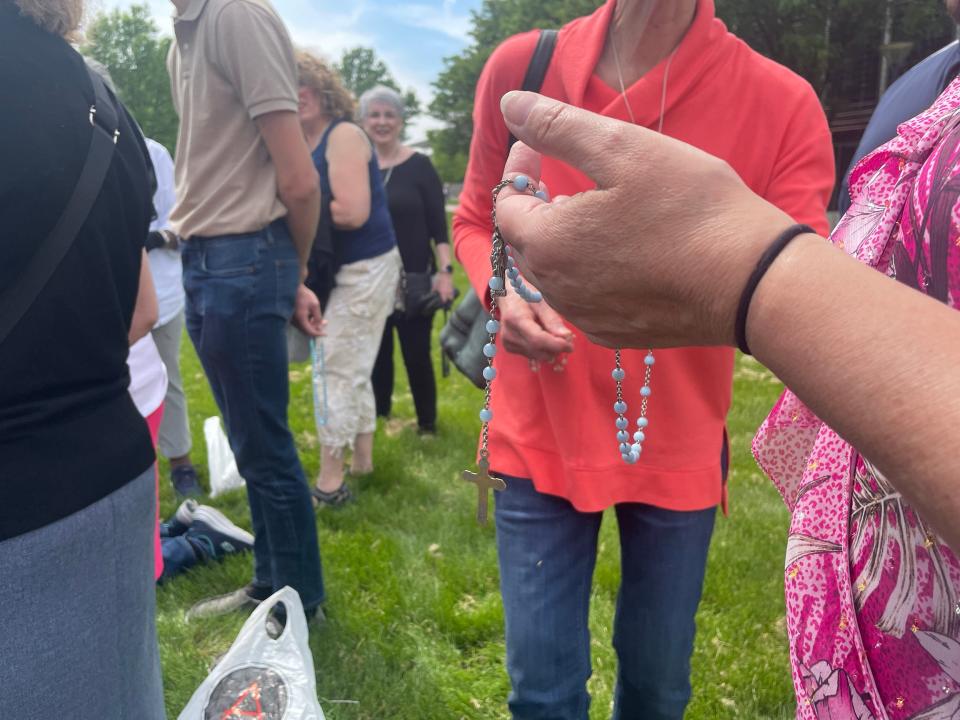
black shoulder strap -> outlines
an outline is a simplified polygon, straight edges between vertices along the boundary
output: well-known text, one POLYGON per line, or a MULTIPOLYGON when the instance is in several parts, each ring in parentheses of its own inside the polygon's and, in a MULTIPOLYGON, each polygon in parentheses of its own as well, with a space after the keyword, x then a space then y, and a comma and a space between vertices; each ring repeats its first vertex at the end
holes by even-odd
MULTIPOLYGON (((538 92, 541 88, 554 52, 558 34, 557 30, 548 29, 540 31, 539 37, 524 78, 523 83, 520 89, 526 91, 538 92)), ((511 133, 507 147, 508 151, 517 140, 511 133)))
POLYGON ((118 110, 103 80, 88 68, 95 95, 95 104, 91 106, 89 118, 94 129, 84 166, 68 202, 52 231, 40 242, 36 252, 15 282, 0 294, 0 343, 1 345, 39 295, 68 251, 86 219, 101 189, 112 159, 119 128, 118 110))

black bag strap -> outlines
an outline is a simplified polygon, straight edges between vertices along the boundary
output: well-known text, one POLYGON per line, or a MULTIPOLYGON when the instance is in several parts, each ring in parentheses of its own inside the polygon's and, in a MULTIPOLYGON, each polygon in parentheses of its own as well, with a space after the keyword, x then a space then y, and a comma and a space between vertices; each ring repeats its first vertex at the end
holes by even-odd
POLYGON ((90 107, 89 119, 94 129, 84 165, 70 198, 50 234, 42 240, 36 252, 18 278, 0 297, 0 345, 33 304, 72 245, 99 194, 112 160, 116 142, 119 135, 119 111, 103 80, 93 71, 87 68, 95 93, 95 104, 90 107))
MULTIPOLYGON (((557 30, 548 29, 541 31, 522 84, 520 89, 525 91, 538 92, 541 88, 551 61, 556 44, 558 32, 557 30)), ((517 140, 511 133, 507 146, 508 154, 510 149, 517 140)))

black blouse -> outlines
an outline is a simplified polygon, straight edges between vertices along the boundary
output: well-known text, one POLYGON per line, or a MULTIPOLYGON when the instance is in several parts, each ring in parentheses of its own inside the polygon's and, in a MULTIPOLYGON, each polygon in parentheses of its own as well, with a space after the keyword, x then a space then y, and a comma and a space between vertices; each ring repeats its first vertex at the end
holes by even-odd
POLYGON ((411 272, 423 272, 436 269, 431 239, 435 244, 448 243, 447 224, 445 210, 445 199, 441 181, 429 158, 422 153, 415 153, 409 158, 390 169, 380 170, 386 185, 389 209, 405 271, 411 272))

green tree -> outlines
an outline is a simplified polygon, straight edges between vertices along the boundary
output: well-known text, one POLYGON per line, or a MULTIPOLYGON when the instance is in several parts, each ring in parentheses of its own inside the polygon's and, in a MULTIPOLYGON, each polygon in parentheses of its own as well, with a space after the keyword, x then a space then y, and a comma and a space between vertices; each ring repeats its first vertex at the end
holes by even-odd
MULTIPOLYGON (((761 53, 789 67, 807 79, 818 93, 829 114, 840 111, 853 104, 874 102, 879 90, 880 47, 883 41, 886 0, 716 0, 717 15, 726 21, 732 31, 761 53)), ((942 0, 891 0, 892 40, 912 42, 912 49, 891 72, 890 80, 954 37, 956 30, 944 10, 942 0)))
POLYGON ((419 99, 413 89, 402 90, 383 60, 378 57, 373 49, 365 47, 355 47, 345 51, 340 61, 334 67, 348 89, 358 98, 366 91, 378 85, 389 87, 403 96, 406 120, 421 114, 419 99))
POLYGON ((577 17, 591 13, 601 4, 601 0, 556 0, 550 3, 539 0, 485 0, 480 9, 473 14, 472 43, 462 54, 444 59, 444 69, 434 83, 436 93, 429 107, 431 115, 447 123, 445 128, 427 132, 433 152, 433 160, 444 181, 453 182, 461 180, 465 170, 473 128, 472 115, 475 87, 483 67, 493 50, 509 36, 535 28, 557 28, 577 17))
MULTIPOLYGON (((730 29, 758 51, 795 71, 810 81, 830 115, 857 103, 870 105, 877 97, 885 0, 716 0, 716 13, 730 29)), ((462 54, 445 59, 445 68, 434 83, 436 93, 429 112, 446 123, 446 128, 429 132, 435 162, 445 180, 456 181, 463 177, 471 138, 474 90, 481 71, 492 50, 509 35, 536 28, 559 27, 573 18, 590 13, 600 4, 599 0, 560 0, 548 3, 532 0, 485 0, 479 11, 474 13, 471 45, 462 54)), ((892 73, 890 79, 954 37, 956 30, 944 11, 942 0, 892 0, 893 39, 913 42, 912 51, 892 73)))
POLYGON ((169 37, 161 36, 149 13, 149 7, 145 4, 132 6, 127 10, 117 10, 95 17, 86 33, 87 40, 80 51, 94 58, 107 67, 117 88, 118 95, 143 129, 144 133, 173 151, 178 129, 178 119, 172 104, 170 82, 166 67, 166 58, 171 42, 169 37))

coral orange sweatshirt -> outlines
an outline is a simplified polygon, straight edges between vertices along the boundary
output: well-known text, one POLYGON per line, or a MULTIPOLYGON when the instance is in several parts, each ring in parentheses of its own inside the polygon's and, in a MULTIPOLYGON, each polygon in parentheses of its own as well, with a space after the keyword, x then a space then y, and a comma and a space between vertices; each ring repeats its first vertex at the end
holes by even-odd
MULTIPOLYGON (((614 409, 613 351, 593 344, 571 327, 577 338, 564 366, 544 364, 535 372, 526 358, 501 351, 496 357, 490 435, 491 467, 502 474, 531 478, 539 491, 568 499, 580 511, 597 511, 619 502, 640 502, 677 510, 703 509, 718 504, 725 495, 720 470, 726 416, 731 403, 734 351, 728 348, 683 348, 657 351, 648 413, 649 425, 640 462, 628 467, 620 457, 614 409)), ((825 210, 834 183, 834 162, 828 124, 812 87, 794 73, 751 50, 715 17, 713 0, 699 0, 695 20, 676 51, 668 77, 663 132, 726 160, 752 190, 825 235, 828 229, 825 210)), ((491 188, 500 180, 507 152, 508 133, 498 108, 502 94, 520 87, 538 37, 535 31, 508 38, 490 57, 477 84, 469 165, 453 226, 456 253, 476 289, 486 298, 491 237, 491 188)), ((625 122, 629 118, 621 95, 594 75, 616 2, 610 0, 593 14, 562 27, 541 93, 625 122)), ((665 61, 626 90, 638 125, 657 129, 665 61)), ((572 194, 594 186, 580 171, 546 157, 541 172, 553 195, 572 194)), ((640 399, 644 352, 624 352, 625 392, 632 433, 640 399)), ((596 282, 603 282, 604 268, 596 267, 596 282)))

